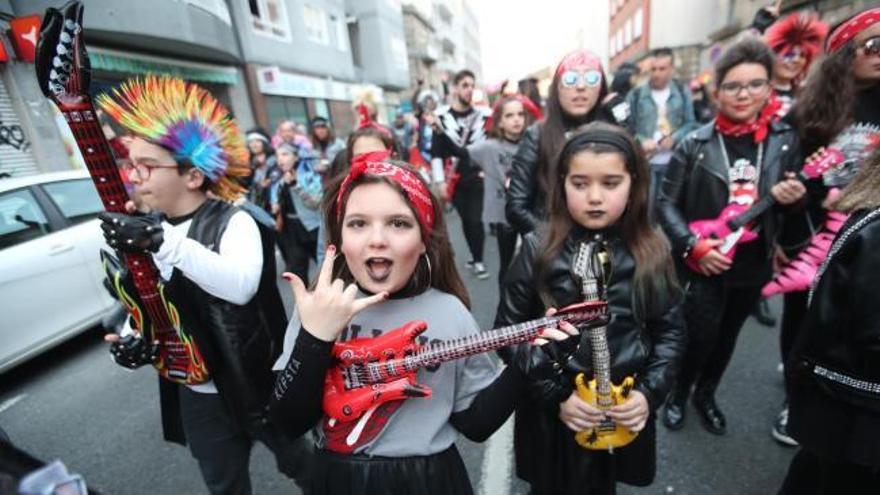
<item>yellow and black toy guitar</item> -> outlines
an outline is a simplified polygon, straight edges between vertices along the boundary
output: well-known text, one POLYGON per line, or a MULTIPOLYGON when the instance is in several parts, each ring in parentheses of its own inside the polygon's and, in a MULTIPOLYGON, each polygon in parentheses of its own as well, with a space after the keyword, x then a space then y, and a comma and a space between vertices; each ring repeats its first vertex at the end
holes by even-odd
MULTIPOLYGON (((575 379, 576 391, 581 399, 599 409, 606 410, 625 401, 634 385, 634 377, 626 377, 620 385, 612 384, 610 376, 610 356, 607 340, 607 326, 602 326, 589 329, 592 363, 594 377, 588 381, 582 372, 575 379)), ((581 242, 572 265, 572 274, 580 283, 585 300, 606 300, 605 284, 606 273, 610 273, 610 256, 601 239, 581 242)), ((592 450, 607 450, 612 453, 615 447, 623 447, 634 440, 638 434, 614 423, 611 419, 605 419, 595 427, 575 434, 575 439, 580 446, 592 450)))

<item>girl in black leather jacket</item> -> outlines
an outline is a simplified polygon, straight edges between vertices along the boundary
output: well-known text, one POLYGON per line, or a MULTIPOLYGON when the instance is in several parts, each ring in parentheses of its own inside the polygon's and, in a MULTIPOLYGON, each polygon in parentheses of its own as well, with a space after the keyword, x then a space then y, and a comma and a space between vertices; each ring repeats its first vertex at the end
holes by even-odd
POLYGON ((734 258, 731 252, 722 253, 724 240, 696 235, 691 222, 718 218, 725 209, 744 208, 769 195, 780 205, 794 204, 804 196, 806 191, 802 183, 792 178, 801 165, 797 134, 790 125, 774 120, 778 107, 768 86, 774 57, 768 47, 752 38, 732 46, 715 65, 719 113, 712 123, 699 129, 681 141, 676 147, 660 190, 657 211, 661 226, 669 238, 677 258, 687 262, 688 291, 685 303, 685 315, 690 339, 676 386, 669 398, 663 416, 664 424, 674 431, 684 426, 686 400, 694 384, 693 401, 706 430, 720 436, 726 433, 726 419, 715 401, 715 391, 733 354, 738 334, 750 311, 759 300, 761 287, 769 279, 771 270, 770 255, 783 208, 772 208, 755 219, 749 227, 757 238, 738 246, 734 258))
POLYGON ((592 354, 587 333, 583 332, 579 349, 555 377, 530 382, 527 400, 521 401, 516 413, 515 444, 517 475, 531 483, 532 494, 613 493, 617 481, 638 485, 650 485, 655 474, 655 448, 654 411, 663 402, 686 342, 673 266, 666 240, 649 225, 647 210, 648 172, 642 152, 629 135, 619 127, 594 122, 566 142, 557 165, 560 177, 551 193, 548 225, 526 235, 521 250, 507 274, 495 323, 499 327, 542 316, 548 308, 556 308, 585 300, 571 273, 572 257, 582 241, 604 243, 611 254, 611 271, 605 287, 611 315, 607 331, 612 383, 618 384, 627 376, 635 377, 635 386, 626 401, 603 412, 574 394, 574 378, 580 373, 593 378, 592 354), (593 427, 604 415, 640 435, 630 444, 613 452, 585 450, 575 442, 574 433, 593 427))

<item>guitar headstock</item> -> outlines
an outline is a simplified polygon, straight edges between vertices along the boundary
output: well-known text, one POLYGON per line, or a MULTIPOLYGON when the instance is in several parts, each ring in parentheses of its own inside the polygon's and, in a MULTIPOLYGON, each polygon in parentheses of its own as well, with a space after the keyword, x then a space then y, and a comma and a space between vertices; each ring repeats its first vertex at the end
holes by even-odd
POLYGON ((807 178, 814 179, 819 177, 828 171, 844 162, 845 157, 841 150, 834 147, 822 147, 809 156, 802 170, 802 174, 807 178))
POLYGON ((69 2, 59 9, 51 8, 47 9, 44 15, 36 47, 36 56, 35 65, 38 83, 44 95, 59 105, 75 104, 87 97, 90 80, 90 65, 82 35, 82 25, 83 7, 80 2, 75 0, 69 2))

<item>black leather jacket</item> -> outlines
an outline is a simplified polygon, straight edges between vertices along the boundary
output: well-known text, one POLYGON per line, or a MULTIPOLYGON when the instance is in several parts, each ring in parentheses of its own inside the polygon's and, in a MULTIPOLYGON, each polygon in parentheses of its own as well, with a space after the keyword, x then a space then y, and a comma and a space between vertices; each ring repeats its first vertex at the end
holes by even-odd
MULTIPOLYGON (((612 382, 619 383, 627 376, 635 376, 637 389, 644 394, 653 411, 662 403, 670 386, 684 350, 686 337, 681 309, 677 297, 670 297, 668 303, 645 318, 639 318, 634 313, 632 282, 635 270, 635 261, 623 241, 616 237, 609 237, 609 247, 612 253, 612 273, 608 284, 607 293, 611 316, 607 331, 611 362, 612 382)), ((542 317, 546 309, 539 297, 533 271, 540 247, 540 241, 536 231, 525 236, 521 251, 513 263, 506 278, 495 321, 495 328, 542 317)), ((592 367, 589 337, 585 331, 579 349, 558 377, 533 383, 531 389, 533 397, 554 405, 565 400, 572 393, 575 376, 582 372, 591 378, 592 367)), ((584 300, 570 272, 572 258, 580 240, 591 233, 578 228, 567 241, 562 252, 546 273, 546 284, 558 308, 584 300)))
MULTIPOLYGON (((210 374, 223 400, 240 426, 256 438, 264 437, 265 410, 275 380, 271 368, 281 351, 287 318, 275 281, 274 237, 270 229, 258 222, 263 247, 263 270, 256 295, 246 305, 238 305, 218 298, 206 292, 176 269, 165 287, 168 296, 178 309, 182 323, 189 330, 207 365, 210 374)), ((239 210, 229 203, 209 200, 195 214, 187 236, 215 250, 219 250, 220 240, 231 216, 239 210)), ((180 418, 176 384, 160 379, 160 392, 165 440, 181 443, 185 442, 180 418)))
MULTIPOLYGON (((661 226, 672 244, 673 252, 679 260, 696 237, 687 226, 692 221, 716 218, 728 203, 729 194, 728 169, 713 121, 690 134, 676 146, 658 195, 657 212, 661 226)), ((801 165, 801 156, 797 132, 787 122, 772 122, 765 144, 763 164, 757 194, 762 198, 769 195, 771 187, 779 182, 785 171, 797 172, 801 165)), ((772 247, 781 222, 778 207, 759 217, 768 254, 772 252, 772 247)))
POLYGON ((880 275, 880 209, 871 213, 864 210, 854 212, 834 242, 847 238, 840 249, 832 256, 813 293, 804 328, 799 332, 785 367, 790 403, 789 430, 802 446, 821 456, 868 466, 880 466, 880 293, 877 289, 880 275), (866 223, 856 231, 848 232, 863 219, 866 223))

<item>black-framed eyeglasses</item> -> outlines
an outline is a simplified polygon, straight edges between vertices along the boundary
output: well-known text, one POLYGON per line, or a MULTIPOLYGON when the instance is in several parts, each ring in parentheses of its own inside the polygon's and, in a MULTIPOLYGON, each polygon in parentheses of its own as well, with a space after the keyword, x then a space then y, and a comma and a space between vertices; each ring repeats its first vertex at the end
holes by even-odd
POLYGON ((880 36, 876 36, 868 39, 863 43, 859 47, 865 56, 872 56, 880 54, 880 36))
POLYGON ((757 79, 744 83, 733 81, 723 83, 719 86, 719 90, 727 96, 738 96, 742 90, 746 89, 749 94, 754 95, 760 94, 767 88, 769 80, 765 79, 757 79))

